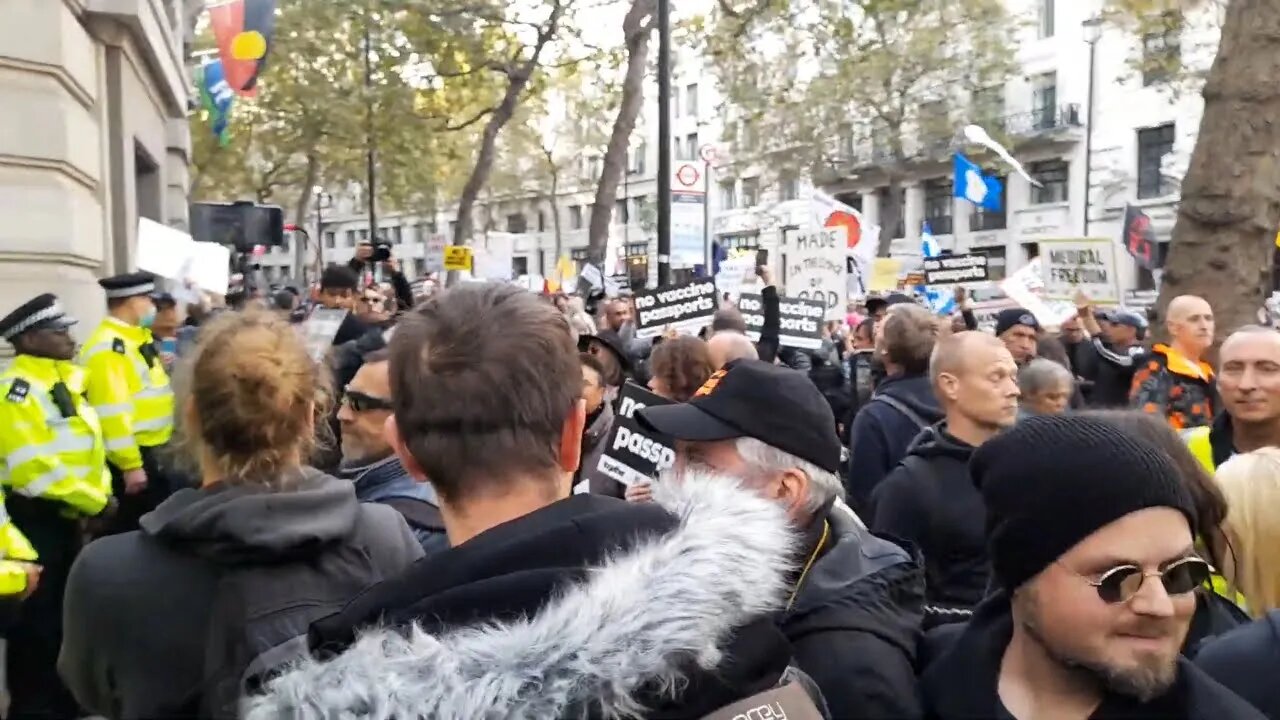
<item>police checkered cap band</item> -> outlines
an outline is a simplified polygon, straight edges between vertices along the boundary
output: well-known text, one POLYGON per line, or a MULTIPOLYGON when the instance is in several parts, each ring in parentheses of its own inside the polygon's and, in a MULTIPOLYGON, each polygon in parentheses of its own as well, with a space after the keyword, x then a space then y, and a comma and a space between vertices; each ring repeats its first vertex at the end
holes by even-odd
POLYGON ((28 316, 3 333, 3 339, 10 340, 27 330, 40 323, 61 318, 66 314, 57 302, 28 316))
POLYGON ((122 288, 110 289, 105 291, 106 298, 111 299, 132 297, 151 293, 155 291, 155 284, 152 280, 147 282, 122 288))

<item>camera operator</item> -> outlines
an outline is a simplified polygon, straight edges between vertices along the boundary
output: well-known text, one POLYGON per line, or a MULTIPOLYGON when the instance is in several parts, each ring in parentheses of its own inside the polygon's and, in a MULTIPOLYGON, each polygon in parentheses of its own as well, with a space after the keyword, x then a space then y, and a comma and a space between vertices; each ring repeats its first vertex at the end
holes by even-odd
POLYGON ((366 239, 360 241, 356 249, 356 254, 347 265, 358 275, 362 287, 375 286, 383 282, 390 282, 394 288, 398 306, 401 310, 413 307, 412 291, 408 281, 400 270, 398 262, 392 258, 392 248, 390 242, 383 238, 378 238, 373 241, 366 239))

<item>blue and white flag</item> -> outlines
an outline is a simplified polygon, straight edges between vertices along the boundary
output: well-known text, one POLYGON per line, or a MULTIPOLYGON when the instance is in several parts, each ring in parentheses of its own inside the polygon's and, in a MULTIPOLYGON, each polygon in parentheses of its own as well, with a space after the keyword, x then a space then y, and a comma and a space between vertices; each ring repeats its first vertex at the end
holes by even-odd
MULTIPOLYGON (((954 293, 921 285, 918 289, 925 298, 929 309, 937 315, 949 315, 955 311, 955 300, 954 293)), ((921 238, 921 256, 925 260, 939 256, 941 252, 940 246, 932 233, 930 224, 926 221, 922 225, 921 238)))
POLYGON ((999 179, 984 175, 979 166, 960 153, 956 153, 953 160, 954 168, 954 196, 969 201, 975 205, 989 211, 998 212, 1002 209, 1001 199, 1003 187, 999 179))

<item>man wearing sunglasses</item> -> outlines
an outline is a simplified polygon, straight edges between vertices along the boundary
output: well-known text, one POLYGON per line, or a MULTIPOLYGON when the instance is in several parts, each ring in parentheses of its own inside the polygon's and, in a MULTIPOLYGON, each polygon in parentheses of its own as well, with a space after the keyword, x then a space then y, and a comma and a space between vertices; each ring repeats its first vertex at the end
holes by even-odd
POLYGON ((448 543, 434 490, 429 484, 417 482, 408 474, 385 437, 384 427, 392 412, 388 351, 384 349, 366 355, 363 364, 345 389, 337 415, 341 431, 342 460, 338 476, 353 481, 358 501, 387 504, 399 511, 427 553, 448 548, 448 543))
POLYGON ((1210 567, 1194 554, 1195 512, 1176 465, 1155 447, 1095 419, 1065 415, 1031 417, 981 446, 971 458, 970 473, 981 491, 987 512, 986 537, 996 586, 966 625, 945 626, 928 634, 921 690, 928 716, 940 718, 1111 718, 1152 717, 1195 720, 1262 717, 1260 713, 1184 659, 1180 653, 1196 604, 1194 590, 1209 577, 1210 567))

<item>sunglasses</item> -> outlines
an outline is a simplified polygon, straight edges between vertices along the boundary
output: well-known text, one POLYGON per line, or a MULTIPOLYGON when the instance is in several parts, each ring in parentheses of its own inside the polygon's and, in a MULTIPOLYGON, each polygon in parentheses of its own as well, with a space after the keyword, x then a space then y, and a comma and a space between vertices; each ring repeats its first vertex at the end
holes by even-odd
POLYGON ((344 397, 343 401, 355 412, 364 412, 378 410, 392 410, 393 408, 391 401, 387 399, 370 395, 347 388, 344 392, 344 397))
POLYGON ((1213 571, 1211 564, 1197 557, 1189 557, 1173 563, 1161 571, 1148 573, 1136 566, 1130 565, 1118 566, 1106 571, 1096 581, 1082 576, 1088 583, 1096 588, 1098 595, 1105 603, 1114 604, 1129 602, 1140 590, 1148 577, 1159 577, 1167 594, 1172 596, 1187 594, 1208 581, 1213 571))

